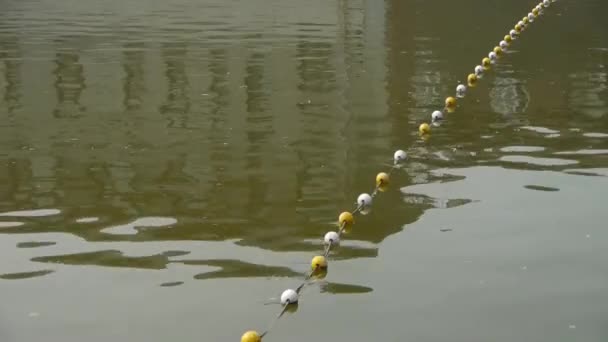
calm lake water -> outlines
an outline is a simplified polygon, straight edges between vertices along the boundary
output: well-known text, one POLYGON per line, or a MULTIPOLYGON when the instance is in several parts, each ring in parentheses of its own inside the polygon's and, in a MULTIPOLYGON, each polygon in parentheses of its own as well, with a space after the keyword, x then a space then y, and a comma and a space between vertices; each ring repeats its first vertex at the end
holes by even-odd
POLYGON ((281 307, 264 303, 301 283, 326 231, 335 230, 338 213, 352 209, 359 193, 372 191, 376 172, 389 170, 395 149, 408 150, 410 161, 391 176, 391 188, 377 197, 372 213, 359 217, 353 230, 331 256, 328 276, 306 287, 297 310, 282 317, 263 341, 498 341, 608 341, 608 209, 608 31, 608 0, 560 0, 549 8, 523 35, 426 141, 419 137, 417 129, 505 34, 535 5, 534 1, 297 0, 189 1, 0 0, 0 342, 60 341, 237 341, 246 329, 265 330, 281 307))

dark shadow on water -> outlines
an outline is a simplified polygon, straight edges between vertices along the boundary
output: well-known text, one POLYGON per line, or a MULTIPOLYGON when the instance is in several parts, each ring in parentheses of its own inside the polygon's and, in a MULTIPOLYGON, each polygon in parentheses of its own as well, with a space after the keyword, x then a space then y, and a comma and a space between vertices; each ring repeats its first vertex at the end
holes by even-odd
POLYGON ((370 293, 374 290, 372 288, 364 286, 349 284, 325 282, 320 287, 322 293, 341 294, 357 294, 370 293))
POLYGON ((222 268, 220 270, 201 273, 194 276, 195 279, 203 280, 207 279, 230 278, 268 277, 297 277, 303 275, 286 267, 269 266, 244 262, 239 260, 223 259, 216 259, 214 260, 195 260, 173 261, 171 262, 180 264, 197 266, 196 265, 216 267, 222 268))
POLYGON ((166 251, 160 254, 167 257, 173 257, 182 256, 190 254, 190 251, 172 250, 170 251, 166 251))
POLYGON ((549 187, 537 185, 527 185, 523 187, 531 190, 543 191, 550 192, 555 192, 561 190, 558 188, 549 187))
POLYGON ((16 247, 19 248, 35 248, 40 247, 51 246, 56 244, 56 242, 47 241, 43 241, 37 242, 33 241, 31 242, 24 242, 18 243, 16 247))
POLYGON ((184 282, 182 281, 177 281, 173 282, 166 282, 159 285, 159 286, 164 287, 174 287, 179 286, 184 284, 184 282))
POLYGON ((0 274, 0 279, 7 280, 16 280, 25 279, 44 276, 54 272, 53 270, 39 270, 41 271, 26 272, 12 273, 0 274))
POLYGON ((93 252, 39 257, 35 257, 30 260, 35 262, 65 264, 66 265, 85 265, 111 267, 121 267, 147 269, 165 269, 169 261, 167 256, 161 255, 156 255, 140 257, 130 257, 126 256, 121 252, 117 250, 106 250, 93 252))

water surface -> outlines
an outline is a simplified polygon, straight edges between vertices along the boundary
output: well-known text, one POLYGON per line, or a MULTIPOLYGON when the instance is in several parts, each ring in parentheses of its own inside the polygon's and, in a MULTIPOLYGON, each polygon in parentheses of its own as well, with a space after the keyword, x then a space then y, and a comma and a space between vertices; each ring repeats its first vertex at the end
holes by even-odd
POLYGON ((264 341, 607 341, 608 244, 606 198, 608 191, 608 26, 604 25, 608 2, 560 0, 532 25, 428 140, 419 139, 417 129, 512 26, 535 4, 530 1, 277 1, 98 1, 4 0, 0 2, 0 293, 0 341, 237 341, 246 329, 264 330, 281 308, 263 303, 300 283, 325 232, 334 229, 338 213, 352 208, 359 193, 372 191, 375 173, 389 169, 394 149, 406 149, 411 157, 404 168, 393 173, 389 191, 380 194, 370 215, 362 216, 332 257, 328 277, 305 288, 298 310, 283 317, 264 341))

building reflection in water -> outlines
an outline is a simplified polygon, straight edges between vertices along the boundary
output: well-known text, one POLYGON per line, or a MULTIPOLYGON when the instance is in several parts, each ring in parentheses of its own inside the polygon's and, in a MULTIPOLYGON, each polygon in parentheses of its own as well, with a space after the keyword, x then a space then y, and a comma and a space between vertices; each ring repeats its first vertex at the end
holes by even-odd
POLYGON ((145 53, 144 49, 145 47, 143 43, 135 43, 131 42, 125 44, 123 47, 123 68, 125 73, 123 87, 124 95, 123 104, 125 111, 132 111, 140 109, 145 91, 144 63, 145 61, 144 55, 145 53))
POLYGON ((85 72, 84 67, 80 61, 80 55, 78 51, 65 49, 60 51, 55 54, 55 68, 53 72, 55 79, 54 85, 56 90, 57 100, 57 105, 53 111, 53 115, 58 118, 75 117, 82 116, 86 108, 80 104, 80 100, 82 93, 86 87, 85 82, 85 72))
POLYGON ((13 37, 6 37, 0 36, 0 61, 3 65, 3 80, 5 85, 3 91, 4 93, 2 98, 7 110, 9 114, 21 108, 22 104, 21 103, 23 88, 22 90, 21 68, 22 64, 19 46, 17 38, 13 37))
POLYGON ((165 74, 168 84, 165 102, 161 106, 159 110, 162 114, 166 116, 169 123, 167 127, 177 127, 184 128, 188 126, 188 115, 190 115, 190 108, 191 104, 189 94, 190 88, 186 70, 187 47, 186 43, 181 42, 177 43, 167 43, 162 46, 162 55, 166 68, 165 74))

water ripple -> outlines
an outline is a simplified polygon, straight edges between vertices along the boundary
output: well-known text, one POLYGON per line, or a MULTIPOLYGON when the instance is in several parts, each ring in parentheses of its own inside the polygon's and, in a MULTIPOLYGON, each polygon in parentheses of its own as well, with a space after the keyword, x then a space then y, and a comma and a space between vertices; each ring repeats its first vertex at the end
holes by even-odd
POLYGON ((37 217, 52 216, 60 214, 62 212, 58 209, 36 209, 34 210, 25 210, 15 211, 0 213, 0 216, 11 217, 37 217))
POLYGON ((118 235, 134 235, 140 232, 137 228, 165 227, 169 228, 178 222, 175 218, 167 217, 143 217, 137 219, 132 222, 126 224, 109 227, 105 228, 101 230, 102 233, 118 235))

